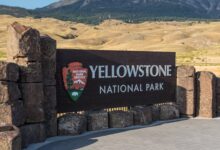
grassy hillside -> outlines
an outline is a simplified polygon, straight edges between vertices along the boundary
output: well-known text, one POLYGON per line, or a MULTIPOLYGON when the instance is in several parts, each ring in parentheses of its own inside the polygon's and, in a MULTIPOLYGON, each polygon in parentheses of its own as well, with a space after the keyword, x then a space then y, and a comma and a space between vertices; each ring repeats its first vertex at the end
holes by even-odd
POLYGON ((14 16, 18 17, 22 17, 31 16, 32 12, 29 10, 22 8, 16 7, 12 7, 0 5, 0 14, 5 14, 14 16))
POLYGON ((174 20, 197 19, 219 19, 219 12, 220 2, 217 0, 192 0, 188 1, 184 0, 126 0, 62 0, 49 5, 49 6, 39 9, 35 10, 39 16, 46 17, 52 17, 64 20, 73 20, 86 23, 90 23, 95 24, 99 23, 104 20, 109 18, 113 19, 122 20, 128 22, 140 22, 152 20, 174 20))
POLYGON ((7 26, 13 22, 16 21, 25 25, 30 26, 39 30, 43 33, 51 36, 57 40, 58 44, 58 48, 92 49, 105 50, 130 50, 153 51, 172 51, 177 53, 177 63, 179 64, 196 65, 199 70, 208 70, 213 71, 220 76, 220 26, 220 22, 147 22, 136 24, 129 24, 115 20, 108 20, 98 25, 94 26, 71 22, 66 22, 54 19, 46 18, 41 19, 25 18, 17 18, 4 15, 0 15, 0 55, 3 59, 7 51, 6 46, 7 26))
POLYGON ((83 23, 92 24, 98 24, 103 21, 107 19, 114 19, 121 20, 127 22, 134 23, 138 23, 146 21, 170 21, 174 20, 178 21, 193 20, 220 20, 219 12, 220 14, 220 4, 219 0, 169 0, 105 0, 62 0, 51 4, 45 7, 31 10, 16 7, 12 7, 0 5, 0 14, 8 15, 12 15, 18 17, 25 17, 29 16, 37 18, 41 18, 48 17, 55 18, 66 21, 75 21, 83 23))

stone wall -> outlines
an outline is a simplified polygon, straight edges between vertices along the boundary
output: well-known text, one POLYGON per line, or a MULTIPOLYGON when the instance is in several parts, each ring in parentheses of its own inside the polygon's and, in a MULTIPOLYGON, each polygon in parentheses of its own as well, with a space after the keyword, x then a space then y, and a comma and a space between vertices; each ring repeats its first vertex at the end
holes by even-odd
POLYGON ((26 27, 16 22, 8 27, 8 48, 7 59, 9 63, 3 63, 2 61, 0 68, 5 72, 2 76, 1 89, 3 94, 8 94, 9 97, 7 101, 7 95, 2 95, 2 106, 0 106, 0 112, 5 112, 5 115, 0 116, 0 121, 10 124, 13 124, 20 128, 22 143, 22 147, 26 147, 30 144, 44 141, 47 137, 56 136, 57 134, 57 123, 56 100, 56 82, 55 78, 56 66, 56 41, 46 35, 40 35, 39 31, 30 27, 26 27))
POLYGON ((20 90, 18 86, 19 72, 19 66, 13 63, 4 62, 0 62, 0 73, 1 71, 0 78, 0 124, 13 124, 17 126, 21 126, 24 124, 25 120, 25 113, 24 104, 21 98, 22 98, 20 90))
POLYGON ((196 72, 195 74, 195 68, 191 66, 181 66, 177 67, 177 86, 176 95, 177 105, 179 106, 180 114, 184 116, 190 117, 194 117, 211 118, 216 117, 218 112, 218 105, 220 105, 218 101, 219 100, 220 90, 219 81, 213 73, 204 71, 202 72, 196 72))
POLYGON ((81 114, 73 113, 69 113, 59 117, 58 120, 58 135, 64 136, 73 135, 78 135, 83 133, 87 131, 94 131, 106 129, 111 128, 122 128, 129 127, 135 125, 147 125, 151 124, 156 121, 161 121, 175 119, 179 118, 179 111, 177 105, 172 103, 168 103, 164 104, 149 106, 138 106, 134 107, 127 111, 114 111, 108 112, 103 110, 99 111, 91 111, 85 112, 81 114), (157 115, 155 115, 155 112, 157 112, 157 115))
POLYGON ((217 106, 216 110, 217 108, 216 112, 217 110, 217 116, 220 116, 220 78, 217 78, 216 81, 216 96, 217 106))
POLYGON ((175 119, 183 116, 192 117, 196 116, 210 118, 214 117, 220 113, 220 79, 215 77, 215 75, 209 72, 195 72, 195 68, 191 66, 181 66, 177 67, 177 84, 176 97, 177 103, 169 103, 150 106, 139 106, 133 107, 127 111, 114 111, 110 112, 104 111, 89 111, 81 114, 73 113, 69 113, 57 118, 56 101, 56 81, 55 77, 56 69, 56 41, 47 35, 42 35, 35 29, 21 25, 15 22, 8 27, 8 57, 7 62, 0 62, 0 150, 14 149, 19 150, 33 143, 43 142, 48 137, 59 135, 77 135, 87 131, 101 130, 111 128, 122 128, 134 125, 146 125, 156 121, 175 119))

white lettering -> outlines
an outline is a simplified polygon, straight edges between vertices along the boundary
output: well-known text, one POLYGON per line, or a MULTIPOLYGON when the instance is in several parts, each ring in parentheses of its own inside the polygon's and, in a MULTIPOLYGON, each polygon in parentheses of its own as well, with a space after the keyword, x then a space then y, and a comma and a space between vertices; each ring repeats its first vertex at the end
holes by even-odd
MULTIPOLYGON (((109 79, 110 78, 124 78, 129 77, 127 78, 138 77, 140 78, 145 77, 161 77, 161 76, 165 77, 169 76, 168 77, 172 76, 172 65, 122 65, 116 66, 112 65, 112 66, 105 65, 101 65, 99 66, 89 66, 92 76, 93 79, 98 78, 102 79, 105 78, 109 79)), ((78 74, 82 74, 86 72, 78 72, 78 74)))
POLYGON ((100 86, 99 89, 100 89, 99 92, 100 90, 99 94, 105 94, 106 92, 106 86, 100 86))
POLYGON ((128 77, 137 77, 137 74, 139 70, 139 68, 137 65, 136 68, 133 64, 131 67, 127 65, 128 75, 128 77))
POLYGON ((145 84, 131 84, 115 85, 104 85, 99 87, 99 92, 100 96, 102 94, 112 94, 129 93, 133 93, 146 92, 163 91, 164 89, 164 83, 160 82, 162 83, 146 83, 145 85, 145 89, 143 89, 143 85, 145 84))
POLYGON ((117 76, 120 78, 124 78, 126 76, 127 72, 127 68, 125 66, 121 65, 117 68, 117 76))
POLYGON ((105 66, 99 66, 99 78, 105 78, 105 74, 104 76, 105 72, 105 66))
POLYGON ((98 67, 96 65, 94 69, 93 66, 89 66, 92 73, 92 77, 94 80, 96 72, 98 67))
POLYGON ((171 71, 172 73, 172 66, 170 65, 165 66, 167 67, 167 76, 172 76, 171 71))
POLYGON ((158 66, 154 65, 150 68, 150 73, 152 77, 154 77, 158 76, 159 73, 158 66))

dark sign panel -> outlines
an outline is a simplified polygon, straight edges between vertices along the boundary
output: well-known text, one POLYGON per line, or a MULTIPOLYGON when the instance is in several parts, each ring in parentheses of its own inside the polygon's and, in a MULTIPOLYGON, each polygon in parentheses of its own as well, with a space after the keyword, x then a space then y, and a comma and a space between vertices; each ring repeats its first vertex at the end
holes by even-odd
POLYGON ((176 76, 175 69, 175 53, 165 52, 115 51, 78 50, 58 50, 57 57, 57 90, 58 112, 67 112, 83 110, 88 110, 105 108, 126 106, 145 105, 158 103, 175 101, 176 76))

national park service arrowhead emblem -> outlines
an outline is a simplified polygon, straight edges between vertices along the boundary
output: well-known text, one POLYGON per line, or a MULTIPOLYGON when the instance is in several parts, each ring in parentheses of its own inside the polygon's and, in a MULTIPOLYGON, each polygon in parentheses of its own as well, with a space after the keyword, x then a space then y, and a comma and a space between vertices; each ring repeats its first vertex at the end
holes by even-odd
POLYGON ((83 92, 85 87, 86 87, 88 75, 88 70, 87 68, 83 68, 83 64, 79 62, 73 62, 69 64, 68 63, 68 67, 64 67, 62 70, 64 86, 72 100, 75 101, 77 101, 79 99, 83 92))

